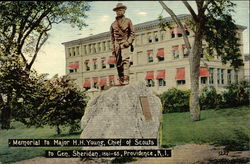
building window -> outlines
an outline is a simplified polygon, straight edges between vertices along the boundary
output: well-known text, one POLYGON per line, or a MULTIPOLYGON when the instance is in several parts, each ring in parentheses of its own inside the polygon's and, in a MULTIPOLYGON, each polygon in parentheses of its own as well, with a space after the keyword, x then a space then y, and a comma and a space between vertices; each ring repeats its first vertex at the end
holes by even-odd
POLYGON ((209 71, 206 69, 208 68, 202 67, 199 68, 200 74, 199 76, 202 77, 200 79, 200 83, 203 84, 207 84, 208 77, 210 76, 209 71))
POLYGON ((157 57, 159 62, 164 61, 164 56, 162 57, 157 57))
POLYGON ((186 33, 186 35, 190 35, 190 32, 188 30, 188 26, 186 25, 184 25, 184 29, 186 33))
POLYGON ((70 62, 68 68, 69 66, 69 73, 73 73, 78 71, 79 67, 79 61, 75 61, 77 62, 70 62))
POLYGON ((72 54, 71 53, 71 48, 68 48, 68 55, 70 58, 72 54))
POLYGON ((110 75, 109 78, 109 84, 110 86, 114 86, 115 82, 114 84, 114 78, 115 76, 114 75, 110 75))
POLYGON ((154 83, 153 79, 148 79, 146 82, 146 86, 149 87, 154 87, 154 83))
POLYGON ((106 67, 105 58, 102 58, 101 61, 102 69, 105 69, 106 67))
POLYGON ((97 68, 97 59, 93 59, 93 69, 96 70, 97 68))
POLYGON ((149 50, 147 51, 148 55, 148 63, 154 62, 153 61, 153 50, 149 50))
POLYGON ((146 82, 146 86, 149 87, 154 87, 154 72, 152 71, 148 72, 147 73, 147 74, 145 78, 146 82))
POLYGON ((157 57, 159 62, 162 61, 164 61, 164 48, 160 48, 159 50, 158 48, 158 51, 156 55, 156 57, 157 57))
POLYGON ((158 82, 159 86, 166 86, 166 83, 164 79, 158 79, 158 82))
POLYGON ((150 36, 148 39, 149 44, 150 43, 152 43, 152 38, 150 36))
POLYGON ((208 70, 206 69, 208 68, 202 67, 199 68, 200 70, 201 84, 207 84, 207 80, 210 75, 208 70))
POLYGON ((156 78, 158 81, 158 85, 161 86, 166 86, 165 77, 165 70, 161 70, 159 71, 158 72, 158 73, 156 77, 156 78))
POLYGON ((114 84, 114 80, 112 80, 109 82, 110 86, 114 86, 115 82, 114 84))
POLYGON ((214 69, 213 68, 209 68, 209 73, 210 75, 209 80, 209 84, 214 84, 214 69))
POLYGON ((97 64, 95 62, 93 65, 94 70, 98 69, 97 68, 97 64))
POLYGON ((75 48, 73 48, 73 56, 75 56, 76 55, 75 48))
POLYGON ((178 37, 182 37, 182 33, 178 33, 177 35, 178 37))
POLYGON ((86 55, 85 54, 87 53, 86 49, 86 45, 84 45, 82 49, 82 54, 86 55))
POLYGON ((116 57, 114 56, 110 56, 108 62, 110 68, 114 68, 116 63, 116 57))
POLYGON ((185 44, 182 45, 183 57, 188 57, 188 49, 187 49, 185 44))
POLYGON ((89 60, 86 60, 85 63, 85 67, 86 71, 89 71, 90 69, 89 64, 89 60))
POLYGON ((171 38, 175 38, 174 28, 170 27, 169 31, 171 36, 171 38))
POLYGON ((98 51, 101 52, 101 43, 102 42, 98 43, 98 51))
POLYGON ((207 77, 201 77, 201 84, 206 84, 207 82, 207 77))
POLYGON ((172 46, 172 50, 174 59, 175 59, 179 58, 179 54, 178 45, 174 46, 172 46))
POLYGON ((69 73, 73 73, 78 71, 78 69, 69 69, 69 73))
POLYGON ((239 74, 238 70, 235 70, 235 83, 238 83, 239 81, 239 74))
POLYGON ((105 42, 102 42, 103 50, 104 51, 106 51, 106 46, 105 42))
POLYGON ((106 65, 103 61, 102 63, 102 68, 105 69, 106 67, 106 65))
POLYGON ((157 34, 155 37, 155 42, 158 42, 159 40, 157 34))
POLYGON ((224 84, 224 69, 221 69, 221 84, 224 84))
POLYGON ((164 34, 161 34, 161 39, 163 42, 164 38, 164 34))
POLYGON ((99 85, 101 88, 101 90, 105 90, 104 89, 106 85, 106 81, 107 81, 106 77, 102 77, 100 81, 99 85))
POLYGON ((184 85, 185 83, 185 68, 177 68, 176 70, 176 74, 175 78, 177 83, 177 85, 184 85))
POLYGON ((220 84, 221 78, 221 74, 220 76, 221 72, 220 69, 217 69, 217 84, 220 84))
POLYGON ((185 80, 177 80, 177 85, 185 85, 185 80))
POLYGON ((182 37, 182 33, 179 27, 178 29, 177 27, 176 32, 178 37, 182 37))
POLYGON ((76 49, 76 55, 80 55, 79 46, 77 46, 76 49))
POLYGON ((93 80, 93 87, 97 89, 98 89, 98 77, 94 77, 93 80))
POLYGON ((91 54, 96 53, 96 51, 95 44, 91 44, 91 54))
POLYGON ((93 85, 94 88, 98 89, 98 83, 96 82, 94 82, 93 85))
POLYGON ((231 84, 232 82, 232 70, 228 69, 230 70, 227 70, 227 80, 228 84, 231 84))
POLYGON ((90 79, 85 79, 85 81, 83 85, 83 89, 84 88, 87 90, 89 90, 91 87, 90 79))

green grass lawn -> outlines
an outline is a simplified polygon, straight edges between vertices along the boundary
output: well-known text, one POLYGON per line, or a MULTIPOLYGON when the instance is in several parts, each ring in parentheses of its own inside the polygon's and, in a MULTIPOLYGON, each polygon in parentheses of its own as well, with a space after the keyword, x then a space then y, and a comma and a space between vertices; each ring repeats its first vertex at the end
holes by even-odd
POLYGON ((203 143, 207 143, 212 144, 217 143, 220 145, 233 143, 232 142, 236 141, 243 142, 238 140, 245 139, 244 143, 245 142, 249 141, 250 131, 249 126, 250 128, 250 112, 249 107, 245 106, 243 107, 222 109, 216 110, 207 110, 201 111, 201 120, 194 122, 190 121, 189 116, 189 112, 181 113, 169 113, 163 115, 163 141, 162 145, 166 145, 168 146, 175 145, 179 145, 189 143, 196 143, 198 144, 203 143))
MULTIPOLYGON (((219 143, 223 145, 223 143, 230 144, 232 140, 238 140, 241 142, 237 134, 238 132, 249 135, 250 133, 250 122, 249 120, 250 116, 250 112, 248 107, 239 107, 237 108, 232 108, 216 110, 207 110, 201 112, 201 121, 194 122, 190 121, 188 112, 182 113, 169 113, 163 115, 163 145, 177 145, 189 143, 214 143, 220 141, 219 143)), ((8 139, 14 139, 33 138, 37 139, 54 138, 79 138, 80 134, 68 135, 66 129, 63 134, 59 136, 55 135, 56 133, 54 128, 52 129, 48 127, 42 128, 28 128, 20 122, 13 122, 12 125, 15 129, 4 130, 0 130, 0 162, 5 163, 13 162, 36 157, 39 156, 44 156, 44 150, 49 149, 80 149, 80 147, 74 147, 76 148, 68 147, 48 147, 39 148, 37 147, 28 147, 24 148, 22 147, 8 147, 8 139)))
POLYGON ((55 128, 46 127, 42 128, 33 128, 35 127, 27 128, 26 126, 19 122, 13 122, 12 125, 15 129, 4 130, 0 130, 0 162, 5 163, 15 162, 18 161, 32 158, 45 155, 45 150, 72 149, 80 149, 80 147, 73 147, 75 148, 69 147, 8 147, 8 139, 26 139, 24 138, 31 139, 44 139, 57 138, 57 139, 61 138, 65 138, 69 139, 72 138, 76 139, 80 137, 80 133, 71 135, 67 134, 68 128, 64 130, 62 134, 60 135, 56 135, 56 131, 55 128))

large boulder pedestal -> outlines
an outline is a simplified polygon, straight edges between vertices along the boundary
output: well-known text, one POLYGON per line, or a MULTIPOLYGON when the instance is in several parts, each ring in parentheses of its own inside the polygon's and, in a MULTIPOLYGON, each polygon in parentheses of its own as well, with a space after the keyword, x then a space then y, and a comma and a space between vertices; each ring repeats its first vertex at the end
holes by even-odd
MULTIPOLYGON (((160 99, 149 90, 146 86, 144 82, 139 82, 125 86, 113 87, 103 92, 99 95, 91 99, 88 104, 84 115, 81 121, 81 126, 82 130, 81 139, 93 139, 126 138, 132 139, 137 138, 150 138, 159 139, 160 124, 162 112, 161 111, 162 107, 160 99)), ((90 150, 131 149, 155 149, 159 148, 159 141, 158 146, 130 147, 84 147, 83 150, 90 150)))

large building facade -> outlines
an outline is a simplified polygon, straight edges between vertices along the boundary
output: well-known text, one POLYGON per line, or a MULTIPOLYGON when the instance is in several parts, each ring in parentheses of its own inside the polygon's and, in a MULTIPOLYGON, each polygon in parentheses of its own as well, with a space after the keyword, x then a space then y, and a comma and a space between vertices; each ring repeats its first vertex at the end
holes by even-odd
MULTIPOLYGON (((189 89, 191 85, 190 82, 190 67, 188 55, 186 53, 186 47, 181 33, 171 18, 164 18, 173 27, 165 31, 161 30, 158 20, 150 21, 135 25, 136 34, 136 38, 134 42, 133 64, 130 68, 130 82, 132 83, 136 81, 145 81, 146 85, 151 88, 154 92, 158 94, 163 92, 170 88, 174 87, 184 89, 189 89)), ((115 59, 112 55, 111 49, 112 49, 109 31, 84 38, 63 43, 65 47, 66 63, 66 74, 70 76, 80 87, 87 90, 95 87, 98 90, 104 90, 119 83, 115 63, 115 59)), ((244 67, 236 70, 229 66, 221 63, 220 58, 216 57, 208 60, 205 54, 201 54, 200 81, 201 88, 205 86, 213 86, 219 90, 225 88, 228 84, 242 80, 244 77, 244 67)), ((188 34, 189 40, 192 46, 194 39, 194 34, 185 23, 192 18, 188 15, 179 15, 178 17, 184 25, 186 33, 188 34)), ((240 48, 243 52, 242 33, 245 27, 239 25, 238 37, 240 38, 241 47, 240 48)))

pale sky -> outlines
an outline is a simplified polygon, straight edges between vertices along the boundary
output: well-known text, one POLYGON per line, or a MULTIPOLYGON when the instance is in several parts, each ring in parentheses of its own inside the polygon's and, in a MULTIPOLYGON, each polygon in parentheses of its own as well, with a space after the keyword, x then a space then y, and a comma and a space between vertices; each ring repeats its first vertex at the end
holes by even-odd
MULTIPOLYGON (((48 40, 40 52, 35 63, 34 62, 33 68, 37 70, 39 74, 40 73, 48 73, 51 78, 54 74, 65 75, 65 52, 64 47, 61 43, 82 38, 100 33, 109 31, 110 26, 113 21, 115 17, 115 13, 113 9, 119 1, 93 1, 95 2, 90 2, 91 8, 87 13, 88 17, 85 22, 89 25, 80 31, 76 28, 72 28, 69 24, 62 24, 54 25, 52 30, 49 32, 50 36, 48 40)), ((122 1, 123 4, 127 6, 127 9, 125 15, 132 20, 134 25, 140 23, 157 19, 161 12, 164 17, 169 17, 169 15, 163 10, 158 1, 122 1)), ((234 1, 237 5, 235 9, 234 18, 237 24, 242 25, 248 27, 243 33, 243 40, 244 54, 249 54, 249 1, 247 0, 245 1, 234 1)), ((188 10, 185 7, 182 2, 178 1, 164 1, 176 14, 189 14, 188 10)), ((194 2, 189 2, 194 8, 195 8, 194 2)))

